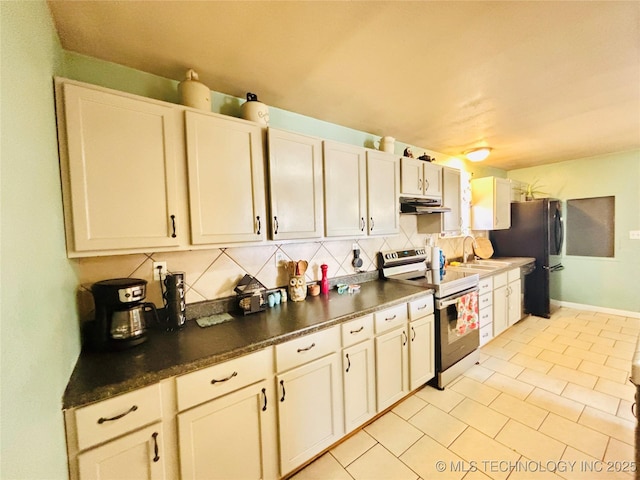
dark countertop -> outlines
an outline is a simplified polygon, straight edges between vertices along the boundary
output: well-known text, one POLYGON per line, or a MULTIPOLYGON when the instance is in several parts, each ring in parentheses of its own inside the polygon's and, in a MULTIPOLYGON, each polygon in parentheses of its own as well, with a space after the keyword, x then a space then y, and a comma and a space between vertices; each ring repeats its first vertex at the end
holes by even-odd
POLYGON ((193 371, 319 330, 329 327, 350 319, 418 298, 432 291, 415 286, 381 280, 362 283, 359 293, 339 295, 334 288, 328 296, 309 297, 303 302, 286 302, 262 312, 246 316, 235 316, 234 320, 204 328, 199 327, 195 321, 188 321, 183 329, 177 332, 166 332, 150 329, 148 340, 144 343, 127 350, 101 353, 82 351, 66 389, 63 399, 63 409, 74 408, 156 383, 161 380, 193 371))

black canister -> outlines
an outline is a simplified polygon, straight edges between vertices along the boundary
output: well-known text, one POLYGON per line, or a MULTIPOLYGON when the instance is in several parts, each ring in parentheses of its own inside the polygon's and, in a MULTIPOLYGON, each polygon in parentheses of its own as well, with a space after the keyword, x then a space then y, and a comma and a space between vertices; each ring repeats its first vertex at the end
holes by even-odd
POLYGON ((186 321, 185 280, 185 272, 174 272, 168 273, 163 281, 165 288, 163 293, 163 297, 166 314, 166 325, 168 330, 174 330, 183 327, 186 321))

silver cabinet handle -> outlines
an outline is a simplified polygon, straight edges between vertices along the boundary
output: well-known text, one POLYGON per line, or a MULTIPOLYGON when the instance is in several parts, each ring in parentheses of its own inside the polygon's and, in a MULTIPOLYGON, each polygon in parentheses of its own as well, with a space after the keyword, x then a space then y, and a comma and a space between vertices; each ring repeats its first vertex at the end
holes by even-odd
POLYGON ((370 223, 371 223, 370 227, 370 231, 373 231, 375 225, 373 217, 370 217, 370 223))
POLYGON ((404 338, 403 342, 403 346, 406 346, 408 339, 408 337, 405 331, 403 329, 402 334, 403 338, 404 338))
POLYGON ((385 321, 391 321, 397 318, 397 315, 394 314, 392 317, 387 317, 386 316, 385 321))
POLYGON ((260 216, 256 216, 257 224, 257 230, 256 234, 259 235, 261 234, 261 221, 260 216))
POLYGON ((365 226, 365 221, 364 217, 361 217, 361 227, 360 229, 363 233, 365 229, 366 224, 365 226))
POLYGON ((412 335, 411 341, 413 342, 414 341, 416 337, 416 333, 414 327, 411 327, 412 335))
POLYGON ((299 353, 303 352, 308 351, 315 347, 315 345, 317 344, 313 343, 308 347, 304 348, 301 348, 297 349, 298 354, 299 353))
POLYGON ((416 308, 418 309, 416 310, 424 310, 426 307, 427 309, 427 306, 429 305, 425 304, 416 308))

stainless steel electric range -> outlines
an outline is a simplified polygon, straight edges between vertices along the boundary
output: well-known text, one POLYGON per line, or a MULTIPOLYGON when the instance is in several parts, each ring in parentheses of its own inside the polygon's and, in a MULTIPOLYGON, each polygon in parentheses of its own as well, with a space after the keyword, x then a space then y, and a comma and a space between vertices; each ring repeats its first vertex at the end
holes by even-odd
POLYGON ((478 291, 479 275, 454 271, 447 271, 441 276, 440 272, 428 269, 426 249, 421 248, 395 251, 383 251, 378 253, 378 265, 381 276, 386 279, 419 286, 434 290, 436 375, 433 386, 442 389, 454 379, 478 361, 479 334, 478 315, 478 291))

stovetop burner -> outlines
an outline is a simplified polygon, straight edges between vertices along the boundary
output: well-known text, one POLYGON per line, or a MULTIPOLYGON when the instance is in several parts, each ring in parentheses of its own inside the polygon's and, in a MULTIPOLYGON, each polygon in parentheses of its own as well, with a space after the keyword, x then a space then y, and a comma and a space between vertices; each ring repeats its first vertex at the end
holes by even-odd
POLYGON ((382 277, 392 280, 433 289, 435 298, 444 298, 476 287, 479 282, 479 275, 475 273, 468 273, 456 271, 448 271, 441 277, 439 271, 434 271, 427 268, 425 249, 416 249, 414 250, 386 251, 378 253, 379 267, 382 277))

